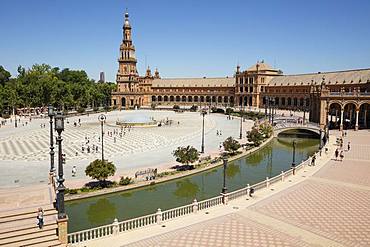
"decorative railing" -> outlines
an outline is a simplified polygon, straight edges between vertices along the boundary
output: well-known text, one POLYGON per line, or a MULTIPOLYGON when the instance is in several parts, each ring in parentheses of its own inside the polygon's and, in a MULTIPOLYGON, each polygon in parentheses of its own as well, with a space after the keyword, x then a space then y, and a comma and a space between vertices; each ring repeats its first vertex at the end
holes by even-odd
POLYGON ((219 205, 223 203, 222 198, 224 197, 222 196, 219 196, 215 197, 198 202, 198 210, 202 210, 219 205))
MULTIPOLYGON (((228 193, 198 202, 196 199, 190 204, 183 206, 163 211, 159 208, 156 213, 120 222, 116 218, 112 224, 111 224, 90 229, 68 234, 68 243, 74 244, 96 239, 112 235, 117 235, 122 232, 125 232, 155 224, 162 224, 163 221, 167 221, 203 210, 223 204, 227 204, 229 200, 234 200, 241 197, 249 196, 252 188, 256 191, 267 188, 272 185, 280 181, 283 181, 292 174, 304 168, 305 166, 310 164, 312 157, 310 157, 302 162, 294 168, 290 168, 289 170, 283 171, 279 174, 271 178, 267 178, 260 182, 250 186, 249 184, 245 187, 228 193)), ((317 151, 314 155, 320 155, 317 151)))
POLYGON ((168 220, 182 216, 189 214, 193 212, 193 204, 189 204, 191 205, 187 205, 172 209, 167 210, 162 212, 162 221, 168 220))

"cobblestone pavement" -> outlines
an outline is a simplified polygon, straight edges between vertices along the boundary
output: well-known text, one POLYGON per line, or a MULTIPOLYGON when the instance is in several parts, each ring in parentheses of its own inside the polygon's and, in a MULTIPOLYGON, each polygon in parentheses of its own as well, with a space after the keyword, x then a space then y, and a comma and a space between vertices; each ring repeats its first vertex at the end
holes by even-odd
MULTIPOLYGON (((176 113, 172 111, 159 111, 142 110, 138 111, 116 111, 107 113, 107 122, 105 126, 104 149, 105 158, 115 163, 118 175, 131 175, 132 171, 141 170, 148 167, 159 168, 164 165, 168 167, 176 163, 171 152, 179 146, 191 145, 199 149, 201 140, 202 118, 198 112, 192 112, 176 113), (115 131, 120 132, 120 128, 116 125, 116 121, 125 118, 142 118, 143 114, 148 118, 153 118, 158 121, 163 120, 173 120, 173 124, 160 127, 134 128, 124 131, 122 137, 118 134, 110 136, 106 133, 115 131)), ((49 118, 39 119, 33 119, 30 123, 28 119, 22 118, 18 128, 16 128, 10 123, 0 128, 0 169, 4 171, 0 180, 0 187, 33 184, 46 181, 47 177, 50 159, 49 152, 49 118), (40 124, 45 124, 47 128, 41 128, 40 124)), ((93 160, 101 157, 100 126, 97 113, 89 116, 71 117, 65 123, 65 130, 62 134, 63 140, 63 151, 66 155, 65 176, 67 181, 88 180, 84 173, 85 167, 93 160), (71 171, 74 164, 77 168, 77 174, 74 178, 71 171), (74 123, 81 119, 81 127, 74 127, 74 123), (99 147, 97 152, 92 151, 93 146, 99 147), (91 152, 87 154, 87 146, 90 146, 91 152), (86 147, 82 153, 82 146, 86 147)), ((205 153, 217 152, 220 144, 229 136, 238 137, 240 121, 236 118, 228 121, 226 115, 216 114, 210 114, 205 117, 205 153), (222 130, 222 136, 216 135, 217 130, 222 130)), ((253 121, 244 121, 244 131, 253 125, 253 121)))
POLYGON ((365 246, 370 246, 370 216, 369 212, 370 198, 370 146, 365 140, 369 140, 370 132, 365 131, 349 132, 345 138, 345 146, 349 140, 352 144, 350 151, 345 151, 345 157, 343 161, 329 160, 324 167, 312 176, 305 178, 302 182, 260 201, 253 205, 234 213, 217 218, 213 220, 207 221, 138 241, 127 245, 131 247, 138 246, 365 246), (310 243, 310 238, 316 240, 310 243))
POLYGON ((126 247, 136 247, 159 246, 163 247, 174 246, 182 247, 189 246, 243 246, 247 247, 264 246, 268 247, 303 246, 311 246, 304 242, 288 235, 271 229, 263 225, 243 217, 243 216, 236 214, 231 214, 226 216, 221 217, 184 228, 180 230, 171 232, 152 238, 147 239, 128 245, 123 245, 126 247))

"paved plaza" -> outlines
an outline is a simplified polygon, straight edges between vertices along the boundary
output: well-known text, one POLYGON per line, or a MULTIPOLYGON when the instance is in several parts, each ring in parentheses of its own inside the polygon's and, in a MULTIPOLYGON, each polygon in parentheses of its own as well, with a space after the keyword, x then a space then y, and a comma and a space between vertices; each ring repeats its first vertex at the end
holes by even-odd
POLYGON ((368 129, 357 132, 349 131, 348 136, 344 138, 344 146, 347 147, 347 142, 351 142, 351 150, 343 152, 345 156, 343 161, 336 161, 332 158, 336 147, 332 136, 328 154, 318 158, 316 166, 306 167, 294 176, 269 188, 257 192, 255 196, 246 200, 245 197, 232 201, 226 206, 222 205, 201 213, 190 215, 147 228, 121 234, 117 236, 85 243, 84 246, 98 246, 109 241, 111 247, 118 246, 138 247, 143 246, 344 246, 370 246, 370 216, 369 212, 370 198, 370 146, 368 142, 370 135, 368 129))
MULTIPOLYGON (((192 112, 176 113, 172 111, 161 111, 139 110, 137 111, 116 111, 107 113, 107 122, 105 126, 104 149, 105 158, 114 162, 117 167, 117 175, 132 175, 135 171, 149 167, 155 168, 169 167, 176 162, 171 152, 179 146, 192 145, 199 150, 201 141, 202 118, 198 112, 192 112), (173 120, 173 124, 160 127, 136 127, 125 130, 122 138, 118 133, 120 129, 116 124, 116 120, 142 118, 143 116, 157 120, 173 120), (118 132, 109 137, 107 133, 114 131, 118 132)), ((0 128, 0 168, 2 172, 2 178, 0 182, 0 187, 21 186, 27 184, 46 183, 50 165, 49 146, 49 118, 33 119, 30 123, 29 119, 22 118, 18 128, 14 128, 14 121, 0 128), (47 126, 41 129, 42 124, 47 126)), ((84 172, 86 166, 94 159, 101 158, 100 125, 98 121, 98 114, 91 114, 82 116, 68 118, 65 123, 65 130, 63 134, 63 151, 66 155, 65 175, 67 183, 73 184, 74 181, 86 180, 84 172), (77 165, 77 176, 73 178, 71 172, 73 165, 77 165), (81 126, 74 127, 74 124, 81 120, 81 126), (93 147, 98 147, 98 151, 93 151, 93 147), (87 152, 87 146, 91 149, 90 153, 87 152)), ((238 118, 228 121, 226 115, 218 114, 205 115, 205 153, 219 153, 219 146, 229 135, 238 138, 240 122, 238 118), (216 135, 217 130, 221 130, 222 136, 216 135)), ((252 126, 253 122, 248 120, 243 123, 244 132, 252 126)))

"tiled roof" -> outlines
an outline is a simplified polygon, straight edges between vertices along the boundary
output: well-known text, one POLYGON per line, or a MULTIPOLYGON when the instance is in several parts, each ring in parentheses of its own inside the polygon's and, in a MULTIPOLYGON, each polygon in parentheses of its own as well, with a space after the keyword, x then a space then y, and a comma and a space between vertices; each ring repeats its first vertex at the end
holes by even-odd
POLYGON ((323 78, 325 78, 325 85, 347 84, 351 84, 366 83, 370 80, 370 68, 368 69, 362 69, 342 71, 328 72, 317 73, 294 75, 288 75, 273 77, 269 83, 269 86, 280 86, 309 85, 313 82, 314 84, 318 85, 322 84, 323 78))
POLYGON ((270 70, 277 71, 277 70, 273 68, 268 64, 264 62, 259 62, 255 64, 247 69, 247 71, 257 71, 257 66, 258 64, 258 69, 259 71, 270 70))
POLYGON ((221 78, 178 78, 158 79, 154 79, 152 83, 152 87, 206 87, 234 87, 235 83, 235 78, 233 77, 223 77, 221 78))

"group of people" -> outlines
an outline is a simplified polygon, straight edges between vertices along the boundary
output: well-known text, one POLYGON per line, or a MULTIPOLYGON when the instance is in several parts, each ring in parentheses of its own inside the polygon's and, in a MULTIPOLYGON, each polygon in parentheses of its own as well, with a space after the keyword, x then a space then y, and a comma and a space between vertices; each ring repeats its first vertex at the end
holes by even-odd
MULTIPOLYGON (((335 160, 338 161, 343 161, 344 157, 344 147, 343 149, 344 143, 344 137, 347 136, 347 131, 343 131, 342 134, 342 136, 337 142, 340 147, 335 150, 335 160)), ((347 151, 350 151, 351 147, 351 143, 349 141, 347 144, 347 151)))
POLYGON ((216 133, 217 136, 222 136, 222 131, 221 130, 217 130, 216 133))

